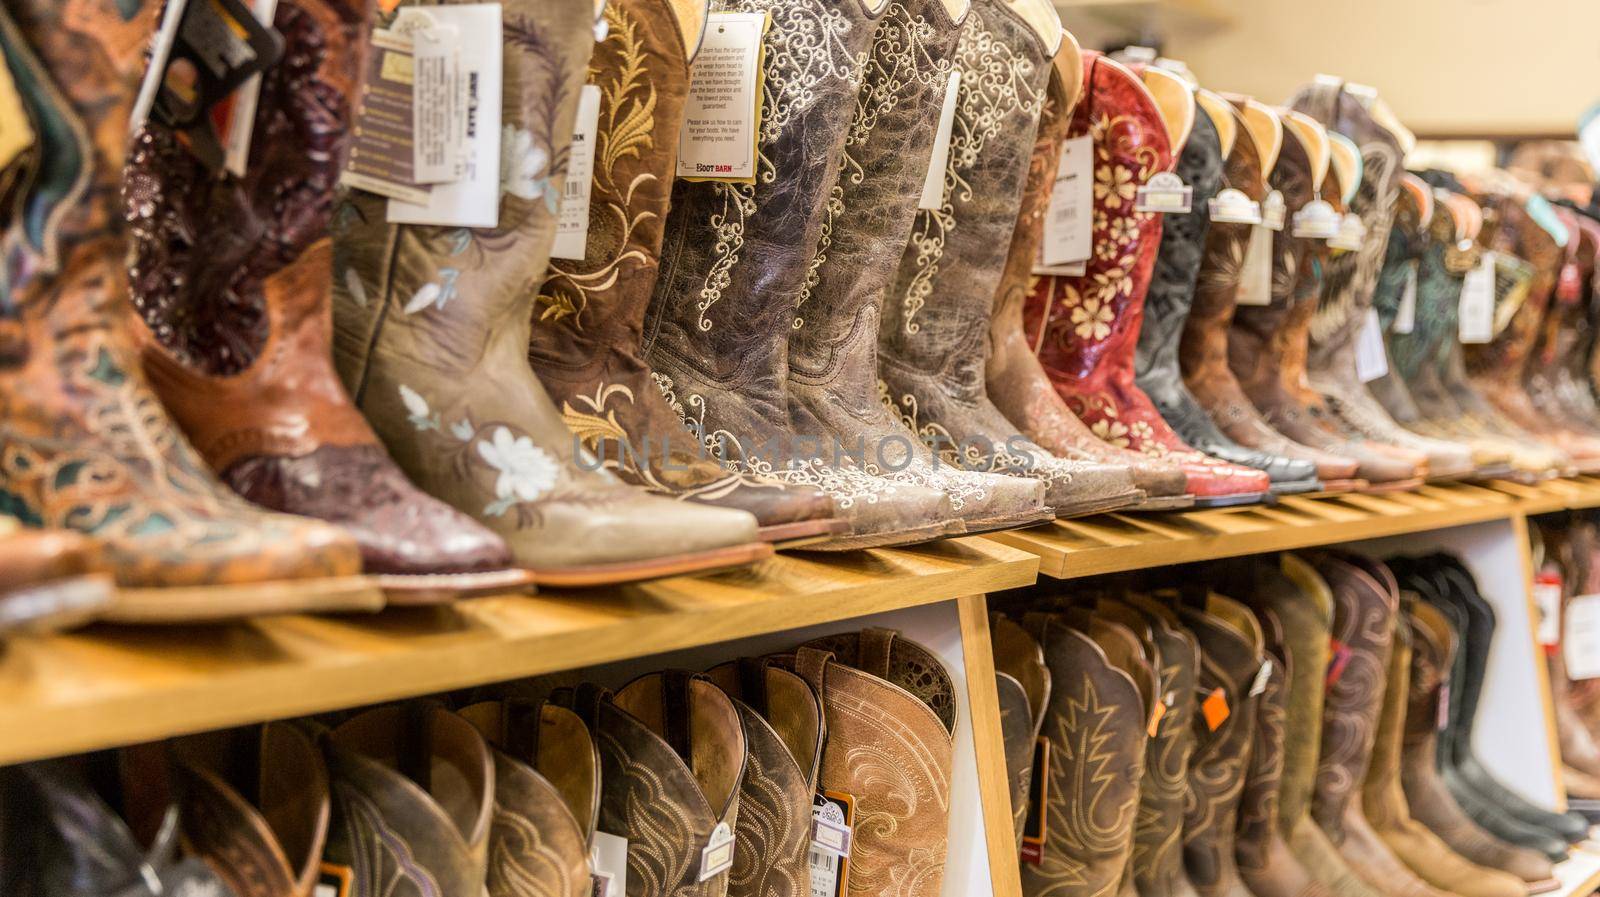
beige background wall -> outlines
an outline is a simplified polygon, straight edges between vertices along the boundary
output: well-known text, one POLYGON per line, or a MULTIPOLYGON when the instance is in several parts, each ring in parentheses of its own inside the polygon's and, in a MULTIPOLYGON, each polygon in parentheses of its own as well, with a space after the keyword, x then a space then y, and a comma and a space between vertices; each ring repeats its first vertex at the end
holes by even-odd
POLYGON ((1186 61, 1207 86, 1250 93, 1274 103, 1286 99, 1295 87, 1320 71, 1375 85, 1405 123, 1422 136, 1572 135, 1579 115, 1600 99, 1600 0, 1334 0, 1320 4, 1303 0, 1155 0, 1135 2, 1056 0, 1064 23, 1087 47, 1140 34, 1165 37, 1165 54, 1186 61))

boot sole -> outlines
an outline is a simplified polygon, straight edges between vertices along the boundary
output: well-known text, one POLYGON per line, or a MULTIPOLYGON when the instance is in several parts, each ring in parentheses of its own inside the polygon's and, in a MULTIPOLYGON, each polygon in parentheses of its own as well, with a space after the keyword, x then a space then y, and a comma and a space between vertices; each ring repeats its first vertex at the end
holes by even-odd
POLYGON ((1530 895, 1535 895, 1548 893, 1560 890, 1562 886, 1559 880, 1553 878, 1540 881, 1527 883, 1527 885, 1530 895))
POLYGON ((1055 512, 1047 507, 1039 510, 1003 517, 964 521, 966 528, 965 534, 970 535, 1027 527, 1049 522, 1055 518, 1055 512))
POLYGON ((101 611, 115 600, 115 590, 110 576, 96 574, 57 579, 13 590, 0 595, 0 634, 53 632, 77 627, 95 619, 101 611))
POLYGON ((767 542, 753 542, 699 552, 694 552, 647 560, 556 568, 527 568, 540 586, 558 588, 583 588, 631 583, 744 566, 773 556, 773 547, 767 542))
POLYGON ((1320 491, 1324 491, 1323 483, 1316 479, 1305 480, 1271 484, 1269 492, 1274 495, 1298 495, 1320 491))
POLYGON ((1141 510, 1149 499, 1141 499, 1142 490, 1132 489, 1120 494, 1098 499, 1086 500, 1069 505, 1054 507, 1054 519, 1068 519, 1127 510, 1141 510))
POLYGON ((363 575, 333 578, 286 580, 271 582, 161 588, 122 588, 100 618, 113 623, 166 624, 219 621, 271 614, 377 611, 384 607, 384 592, 372 578, 363 575))
POLYGON ((805 551, 832 552, 877 548, 898 547, 926 542, 967 533, 966 523, 956 518, 925 526, 883 533, 855 534, 806 547, 805 551))
POLYGON ((377 574, 372 577, 383 590, 388 605, 399 607, 446 604, 458 599, 493 594, 521 593, 528 594, 535 592, 536 579, 529 571, 520 569, 464 573, 418 574, 377 574))
POLYGON ((1190 493, 1181 495, 1148 497, 1144 500, 1124 510, 1133 513, 1152 513, 1186 509, 1194 507, 1196 503, 1196 497, 1190 493))
POLYGON ((1364 494, 1379 494, 1411 491, 1423 485, 1423 478, 1412 478, 1403 480, 1368 482, 1367 486, 1360 490, 1364 494))
POLYGON ((1350 479, 1328 480, 1322 481, 1322 491, 1306 497, 1313 497, 1342 494, 1352 492, 1358 492, 1364 490, 1370 485, 1367 480, 1354 478, 1350 479))
POLYGON ((850 524, 846 518, 824 518, 768 526, 760 528, 756 536, 762 541, 773 544, 775 550, 779 551, 792 549, 828 540, 849 532, 850 524))
POLYGON ((1197 496, 1194 503, 1195 508, 1211 508, 1230 507, 1261 502, 1273 493, 1267 492, 1248 493, 1233 495, 1207 496, 1197 496))

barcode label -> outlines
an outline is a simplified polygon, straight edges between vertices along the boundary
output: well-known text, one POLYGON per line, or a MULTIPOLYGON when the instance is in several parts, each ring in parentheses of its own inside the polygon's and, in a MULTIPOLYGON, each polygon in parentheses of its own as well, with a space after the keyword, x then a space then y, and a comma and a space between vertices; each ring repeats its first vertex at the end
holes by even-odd
POLYGON ((556 236, 552 246, 551 259, 581 260, 586 257, 590 198, 601 96, 600 89, 594 85, 585 85, 580 96, 577 116, 572 139, 568 168, 563 190, 556 236))

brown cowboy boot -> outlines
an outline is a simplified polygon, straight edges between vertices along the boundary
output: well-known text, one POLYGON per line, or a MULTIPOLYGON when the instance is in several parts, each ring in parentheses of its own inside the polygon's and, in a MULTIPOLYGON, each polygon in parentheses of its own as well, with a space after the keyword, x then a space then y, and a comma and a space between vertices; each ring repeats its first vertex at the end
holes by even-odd
POLYGON ((90 620, 114 601, 113 580, 99 568, 96 558, 98 553, 92 541, 75 532, 60 530, 25 530, 0 524, 0 638, 17 633, 41 633, 71 628, 90 620))
POLYGON ((73 529, 89 534, 123 591, 107 615, 123 619, 201 619, 301 609, 375 609, 383 597, 365 581, 348 578, 361 568, 355 542, 331 526, 263 512, 248 505, 219 483, 173 423, 143 380, 127 329, 125 247, 118 202, 130 111, 142 66, 143 44, 154 30, 158 5, 81 0, 73 3, 14 2, 0 16, 0 46, 36 135, 34 148, 20 157, 3 223, 8 276, 0 292, 0 507, 29 526, 73 529))
POLYGON ((417 702, 365 711, 326 734, 323 738, 332 791, 332 814, 322 868, 343 881, 350 897, 382 897, 398 893, 481 894, 485 887, 491 824, 495 806, 495 764, 487 744, 469 722, 437 705, 417 702))
POLYGON ((997 671, 997 685, 1008 780, 1011 784, 1011 804, 1017 840, 1022 838, 1028 810, 1027 803, 1032 781, 1034 757, 1052 687, 1050 672, 1041 647, 1028 631, 1008 618, 992 612, 990 626, 993 655, 997 671))
POLYGON ((572 711, 548 703, 539 705, 504 702, 484 702, 463 708, 458 714, 474 726, 490 747, 494 762, 494 816, 488 842, 487 897, 580 897, 593 894, 594 885, 589 862, 592 838, 598 821, 601 786, 599 753, 585 723, 572 711))
POLYGON ((276 7, 274 27, 285 38, 284 58, 263 75, 247 175, 215 174, 182 144, 176 131, 148 121, 134 138, 123 195, 134 246, 130 269, 143 363, 151 384, 207 463, 241 496, 267 508, 335 522, 356 538, 368 573, 384 574, 393 601, 436 599, 442 586, 500 589, 528 584, 526 572, 506 570, 512 560, 503 540, 465 515, 414 488, 389 459, 375 435, 349 400, 331 364, 331 251, 328 229, 337 183, 348 156, 354 99, 362 92, 372 4, 366 0, 287 0, 276 7), (429 576, 411 581, 393 574, 429 576))
POLYGON ((705 455, 653 382, 653 371, 641 356, 645 313, 660 265, 663 228, 676 169, 679 134, 688 87, 690 58, 698 20, 682 30, 669 4, 634 0, 618 0, 604 6, 605 38, 596 45, 588 80, 601 90, 585 259, 554 259, 539 295, 529 352, 532 367, 573 431, 606 468, 627 482, 664 496, 749 511, 760 522, 759 538, 784 543, 840 532, 848 526, 835 515, 831 499, 816 489, 735 473, 705 455))

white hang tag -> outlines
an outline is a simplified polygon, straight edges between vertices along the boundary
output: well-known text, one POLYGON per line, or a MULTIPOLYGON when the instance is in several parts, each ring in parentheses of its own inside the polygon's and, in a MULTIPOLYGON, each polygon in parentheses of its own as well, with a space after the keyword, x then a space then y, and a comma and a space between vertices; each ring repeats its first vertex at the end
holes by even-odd
POLYGON ((1392 328, 1393 332, 1398 335, 1411 334, 1414 330, 1418 280, 1418 262, 1412 261, 1406 266, 1400 304, 1392 328))
POLYGON ((1479 266, 1466 275, 1461 292, 1459 310, 1459 340, 1464 344, 1482 344, 1490 342, 1493 337, 1495 277, 1495 253, 1484 252, 1479 266))
POLYGON ((853 828, 844 820, 844 815, 838 806, 831 803, 813 807, 813 828, 810 851, 848 859, 853 838, 853 828))
POLYGON ((1087 261, 1052 266, 1040 265, 1035 265, 1032 273, 1041 276, 1074 277, 1081 277, 1086 274, 1087 261))
POLYGON ((1561 635, 1561 618, 1562 580, 1558 573, 1548 571, 1540 573, 1536 578, 1533 588, 1535 604, 1540 616, 1536 628, 1536 642, 1548 651, 1559 646, 1561 635))
POLYGON ((1042 226, 1040 253, 1036 266, 1052 267, 1086 261, 1092 253, 1093 239, 1093 167, 1094 151, 1092 137, 1085 136, 1065 140, 1042 226))
MULTIPOLYGON (((414 177, 417 184, 454 183, 466 175, 468 117, 466 108, 467 84, 461 77, 461 46, 459 29, 435 23, 428 17, 426 26, 420 24, 409 32, 414 41, 414 64, 413 119, 415 123, 413 151, 414 177)), ((412 19, 404 13, 396 22, 397 28, 412 19)), ((413 7, 408 12, 416 15, 420 8, 413 7)))
POLYGON ((725 822, 721 822, 714 829, 701 853, 698 877, 698 882, 705 882, 730 869, 733 863, 735 843, 731 827, 725 822))
POLYGON ((1261 204, 1262 216, 1262 222, 1266 227, 1275 232, 1283 231, 1286 223, 1287 205, 1281 192, 1273 189, 1261 204))
POLYGON ((1226 223, 1255 225, 1262 223, 1262 210, 1260 204, 1251 199, 1241 191, 1233 188, 1225 188, 1208 201, 1210 220, 1215 223, 1226 223))
POLYGON ((1273 268, 1273 232, 1260 223, 1252 227, 1235 303, 1240 306, 1270 306, 1272 302, 1273 268))
POLYGON ((1357 375, 1362 383, 1370 382, 1386 375, 1389 371, 1381 324, 1376 308, 1369 308, 1364 312, 1362 328, 1357 338, 1355 357, 1357 375))
POLYGON ((763 40, 769 22, 768 13, 710 12, 699 52, 691 65, 689 87, 679 139, 677 173, 679 178, 752 182, 756 173, 763 40))
MULTIPOLYGON (((225 169, 236 176, 243 177, 247 169, 249 152, 259 99, 261 76, 256 73, 234 93, 223 135, 225 163, 225 169)), ((257 20, 264 25, 271 26, 275 18, 277 0, 255 0, 251 5, 257 20)))
POLYGON ((1183 214, 1191 211, 1193 189, 1183 183, 1179 176, 1171 172, 1160 172, 1150 178, 1146 184, 1138 188, 1135 204, 1135 212, 1166 214, 1183 214))
POLYGON ((593 897, 625 897, 627 886, 627 862, 628 842, 626 838, 596 830, 593 836, 590 863, 593 886, 593 897))
MULTIPOLYGON (((560 184, 550 178, 548 151, 534 144, 528 131, 509 126, 502 131, 502 6, 498 3, 430 5, 425 12, 438 26, 456 29, 462 49, 457 69, 460 85, 460 120, 465 123, 463 176, 453 182, 433 185, 423 203, 389 199, 386 215, 390 223, 489 228, 498 225, 502 191, 527 199, 543 201, 553 213, 558 208, 560 184)), ((397 27, 409 11, 421 11, 419 7, 408 7, 396 21, 397 27)))
POLYGON ((1566 605, 1562 633, 1562 650, 1566 664, 1568 677, 1573 680, 1584 680, 1600 677, 1600 595, 1575 596, 1566 605))
POLYGON ((1292 235, 1296 238, 1329 240, 1338 235, 1343 222, 1342 216, 1334 210, 1331 204, 1321 199, 1315 199, 1294 213, 1292 235))
POLYGON ((593 162, 596 145, 601 94, 600 87, 586 84, 581 91, 569 157, 569 165, 563 191, 561 213, 550 255, 554 259, 581 260, 585 258, 590 215, 589 210, 592 186, 593 162))
POLYGON ((949 151, 962 74, 958 71, 952 71, 949 75, 937 130, 919 202, 919 209, 933 211, 941 208, 944 201, 945 177, 948 164, 949 151))
POLYGON ((1328 240, 1328 245, 1332 248, 1347 251, 1358 251, 1363 247, 1368 230, 1357 214, 1349 213, 1344 216, 1336 234, 1328 240))

